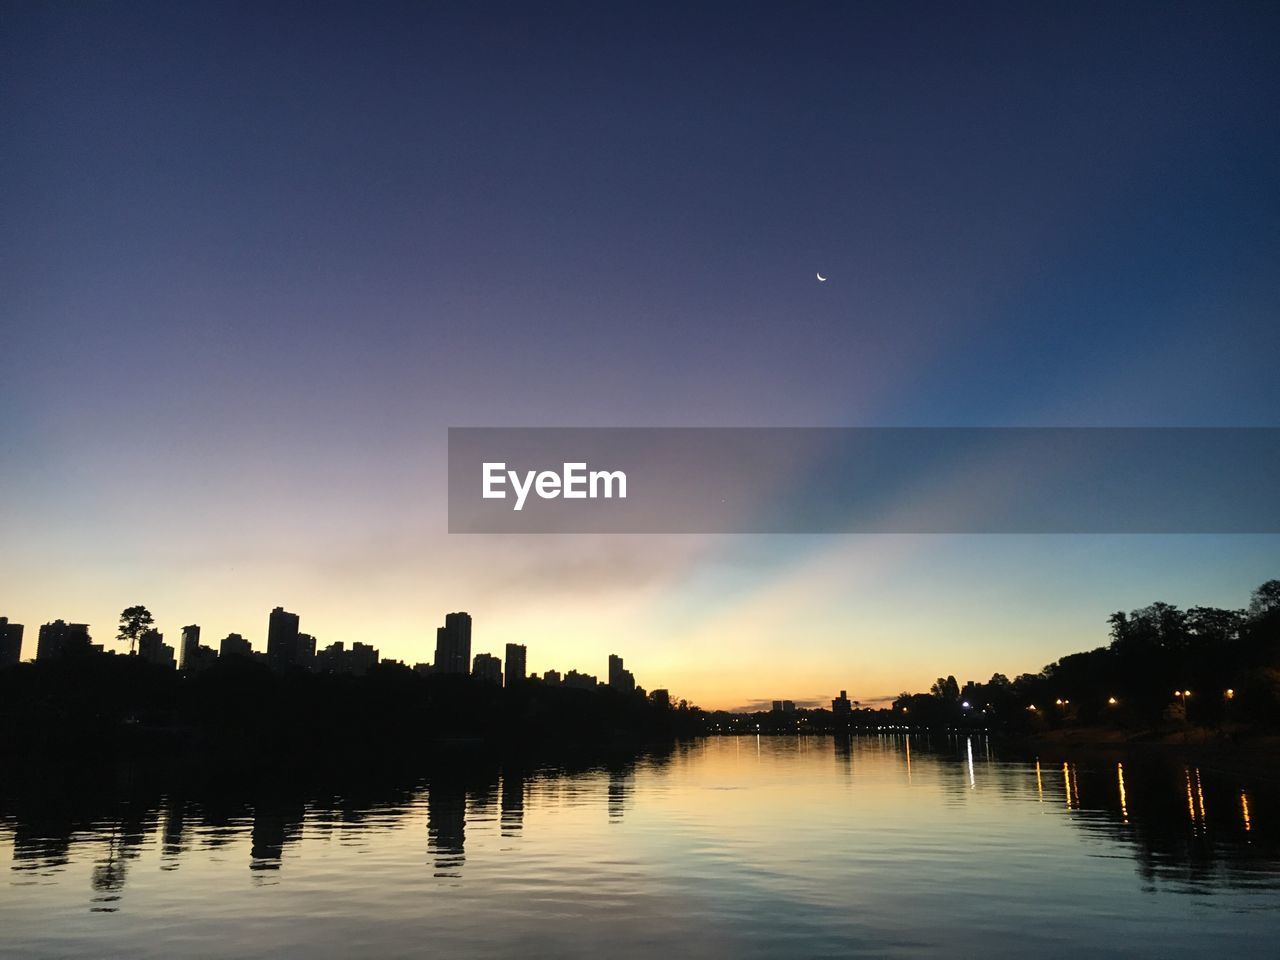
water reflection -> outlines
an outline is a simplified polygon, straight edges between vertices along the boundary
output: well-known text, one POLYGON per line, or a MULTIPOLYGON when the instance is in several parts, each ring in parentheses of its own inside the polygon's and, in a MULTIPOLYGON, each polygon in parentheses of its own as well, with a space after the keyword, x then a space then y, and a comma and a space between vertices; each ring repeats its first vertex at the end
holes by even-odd
POLYGON ((457 878, 465 861, 466 812, 466 793, 464 784, 460 779, 450 776, 436 776, 429 779, 426 787, 428 848, 435 868, 435 877, 457 878))
POLYGON ((29 908, 0 906, 0 920, 36 923, 35 911, 51 901, 94 913, 127 910, 135 883, 140 901, 185 889, 194 898, 212 893, 210 876, 236 870, 264 895, 298 881, 400 886, 522 883, 536 874, 547 889, 600 889, 619 899, 666 887, 685 874, 698 879, 697 896, 721 883, 747 897, 796 896, 794 890, 813 883, 817 901, 844 889, 845 878, 873 869, 880 882, 913 891, 974 849, 985 849, 981 878, 986 897, 1012 896, 999 877, 1036 871, 1050 845, 1062 859, 1064 835, 1086 855, 1052 881, 1061 903, 1089 897, 1090 873, 1119 858, 1131 864, 1128 883, 1136 889, 1175 895, 1280 889, 1276 789, 1261 779, 1223 773, 1157 755, 1006 756, 986 738, 885 734, 874 736, 721 738, 569 765, 508 758, 431 764, 425 771, 337 772, 327 779, 208 776, 197 784, 168 772, 135 768, 98 771, 71 781, 43 775, 13 779, 0 797, 0 842, 10 849, 8 886, 49 888, 29 908), (753 893, 744 878, 766 874, 774 880, 753 893), (376 853, 375 867, 357 867, 356 855, 376 853))
POLYGON ((523 827, 525 786, 525 772, 518 763, 505 766, 502 773, 501 802, 500 814, 502 837, 516 838, 523 827))

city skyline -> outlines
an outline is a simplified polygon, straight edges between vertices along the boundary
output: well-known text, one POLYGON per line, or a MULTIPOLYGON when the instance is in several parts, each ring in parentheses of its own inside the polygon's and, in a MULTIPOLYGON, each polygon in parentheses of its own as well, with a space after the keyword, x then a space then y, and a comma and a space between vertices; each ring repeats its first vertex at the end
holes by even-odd
MULTIPOLYGON (((423 674, 471 676, 507 687, 535 678, 560 684, 562 675, 555 667, 547 667, 541 676, 527 671, 527 645, 507 641, 501 657, 483 650, 471 655, 471 616, 465 612, 446 613, 443 625, 437 628, 431 657, 413 660, 382 657, 377 647, 360 641, 332 641, 321 646, 315 636, 301 631, 301 616, 278 605, 270 610, 263 649, 254 649, 252 642, 239 633, 230 633, 214 646, 201 645, 202 627, 195 623, 182 627, 180 641, 172 645, 165 643, 163 631, 145 622, 138 635, 136 649, 118 650, 107 644, 130 643, 122 634, 95 644, 89 623, 68 623, 61 618, 39 625, 36 649, 30 657, 23 657, 25 625, 0 615, 0 668, 19 663, 58 660, 70 655, 99 654, 136 656, 141 660, 191 674, 206 668, 219 658, 237 657, 256 660, 278 671, 297 668, 313 672, 362 674, 379 663, 396 664, 423 674)), ((568 686, 608 687, 623 693, 644 692, 619 654, 609 653, 604 681, 571 667, 565 675, 568 686)), ((122 633, 127 620, 151 616, 144 606, 127 607, 119 619, 122 633)))
MULTIPOLYGON (((229 633, 214 646, 201 645, 202 627, 196 623, 182 626, 180 640, 169 646, 145 606, 127 607, 119 616, 119 636, 94 644, 89 624, 53 620, 38 626, 35 651, 24 658, 24 624, 0 615, 0 668, 22 661, 55 660, 70 652, 138 655, 140 659, 188 673, 201 670, 230 655, 257 660, 279 671, 300 668, 310 672, 362 674, 382 662, 412 669, 417 674, 473 676, 506 688, 530 678, 555 686, 607 688, 626 694, 645 691, 619 654, 608 653, 603 678, 571 668, 565 672, 548 665, 540 673, 528 670, 528 645, 508 641, 500 648, 501 654, 472 649, 472 617, 467 611, 445 613, 427 657, 388 657, 372 643, 320 640, 300 630, 301 616, 278 605, 271 609, 262 650, 239 633, 229 633), (115 651, 108 643, 131 643, 128 651, 115 651), (136 637, 136 651, 128 637, 136 637)), ((851 709, 898 709, 926 684, 920 683, 887 695, 863 696, 840 685, 838 698, 827 695, 751 698, 732 706, 699 703, 677 688, 676 695, 689 704, 708 711, 792 713, 798 709, 824 709, 828 703, 835 716, 848 716, 851 709)), ((1249 602, 1223 608, 1199 603, 1191 605, 1184 616, 1199 624, 1190 633, 1226 640, 1253 616, 1275 606, 1280 580, 1270 579, 1249 592, 1249 602)), ((989 673, 960 667, 961 676, 992 677, 992 683, 1009 676, 1043 679, 1061 667, 1061 661, 1095 655, 1116 643, 1118 626, 1128 618, 1158 616, 1161 609, 1177 613, 1180 605, 1155 600, 1130 611, 1115 611, 1107 618, 1109 642, 1059 651, 1045 666, 1023 671, 1005 666, 989 673)), ((953 669, 954 663, 925 665, 921 671, 928 676, 936 669, 953 669)), ((669 699, 670 683, 653 688, 669 699)), ((981 681, 966 680, 965 689, 981 685, 981 681)), ((827 678, 837 685, 847 677, 827 678)), ((936 695, 942 677, 932 687, 936 695)), ((954 673, 948 682, 955 686, 954 673)))

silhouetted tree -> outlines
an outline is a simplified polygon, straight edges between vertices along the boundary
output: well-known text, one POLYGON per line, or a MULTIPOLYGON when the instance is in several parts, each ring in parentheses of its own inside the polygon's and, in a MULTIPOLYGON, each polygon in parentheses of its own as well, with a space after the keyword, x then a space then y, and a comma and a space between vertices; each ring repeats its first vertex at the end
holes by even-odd
POLYGON ((124 609, 121 614, 117 639, 128 642, 130 646, 130 653, 133 654, 137 643, 141 636, 154 624, 154 618, 147 608, 141 605, 136 605, 124 609))
POLYGON ((1272 613, 1280 612, 1280 580, 1273 579, 1264 583, 1254 590, 1248 612, 1250 619, 1258 620, 1272 613))
POLYGON ((960 692, 958 683, 953 675, 945 678, 939 677, 931 688, 931 693, 936 697, 951 702, 959 700, 960 692))

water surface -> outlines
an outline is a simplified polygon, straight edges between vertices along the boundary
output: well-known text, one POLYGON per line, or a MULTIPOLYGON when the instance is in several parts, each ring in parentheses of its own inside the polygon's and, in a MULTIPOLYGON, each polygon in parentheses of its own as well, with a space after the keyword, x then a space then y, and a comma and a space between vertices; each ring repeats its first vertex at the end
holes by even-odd
POLYGON ((410 775, 351 778, 300 788, 253 782, 179 787, 124 767, 70 791, 56 781, 6 783, 0 807, 0 849, 6 880, 0 903, 0 954, 29 957, 657 956, 1059 956, 1084 950, 1152 957, 1202 956, 1208 951, 1268 952, 1280 930, 1280 852, 1275 789, 1246 776, 1222 776, 1170 757, 1004 758, 983 738, 886 735, 858 737, 723 737, 575 768, 507 760, 437 765, 410 775))

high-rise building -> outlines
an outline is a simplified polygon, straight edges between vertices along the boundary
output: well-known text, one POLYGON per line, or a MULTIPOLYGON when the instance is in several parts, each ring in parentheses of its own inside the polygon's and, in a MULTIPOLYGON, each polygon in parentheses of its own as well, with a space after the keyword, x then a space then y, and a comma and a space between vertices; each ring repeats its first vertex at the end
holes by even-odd
POLYGON ((664 688, 660 688, 652 691, 650 695, 650 699, 653 704, 664 709, 670 707, 670 695, 668 690, 664 688))
POLYGON ((314 670, 319 673, 362 675, 379 663, 379 651, 371 646, 360 642, 353 643, 351 649, 347 650, 344 643, 340 641, 331 644, 316 653, 314 660, 314 670))
POLYGON ((189 625, 182 628, 181 651, 181 668, 185 671, 191 671, 195 667, 198 656, 198 651, 200 635, 200 627, 196 625, 189 625))
POLYGON ((444 626, 438 628, 434 664, 437 673, 467 675, 471 667, 471 631, 472 623, 470 615, 464 612, 457 612, 446 615, 444 626))
POLYGON ((175 655, 173 647, 163 642, 163 635, 155 629, 150 629, 143 633, 138 642, 138 656, 143 660, 150 663, 171 668, 175 667, 175 655))
POLYGON ((184 660, 183 671, 189 673, 197 673, 215 664, 218 659, 218 651, 206 645, 198 645, 190 654, 189 663, 184 660))
POLYGON ((270 612, 267 645, 267 657, 270 664, 277 668, 284 668, 297 662, 299 626, 299 616, 286 611, 278 606, 270 612))
POLYGON ((0 617, 0 668, 16 664, 21 660, 22 639, 24 628, 23 624, 10 623, 7 617, 0 617))
POLYGON ((248 658, 252 655, 251 643, 238 633, 230 633, 220 641, 219 657, 238 656, 248 658))
POLYGON ((371 646, 360 642, 354 642, 348 658, 350 665, 350 672, 356 675, 363 675, 370 669, 378 664, 379 658, 379 651, 371 646))
POLYGON ((505 650, 505 682, 508 687, 518 684, 524 681, 526 677, 526 645, 507 643, 505 650))
POLYGON ((337 641, 318 651, 315 656, 314 669, 316 673, 342 673, 346 660, 345 642, 337 641))
POLYGON ((474 659, 472 670, 473 676, 496 684, 501 686, 503 678, 502 671, 502 661, 496 656, 486 653, 477 653, 474 659))
POLYGON ((851 715, 852 709, 852 704, 847 695, 847 690, 841 690, 839 697, 832 700, 832 713, 837 719, 842 718, 847 718, 851 715))
POLYGON ((306 669, 313 669, 316 652, 316 640, 314 636, 304 633, 298 633, 295 662, 306 669))
POLYGON ((623 658, 615 654, 610 654, 608 660, 608 687, 626 693, 635 692, 635 680, 633 674, 624 668, 623 658))
POLYGON ((37 660, 43 661, 64 656, 91 652, 92 646, 87 624, 69 624, 60 619, 41 626, 38 635, 37 660))

